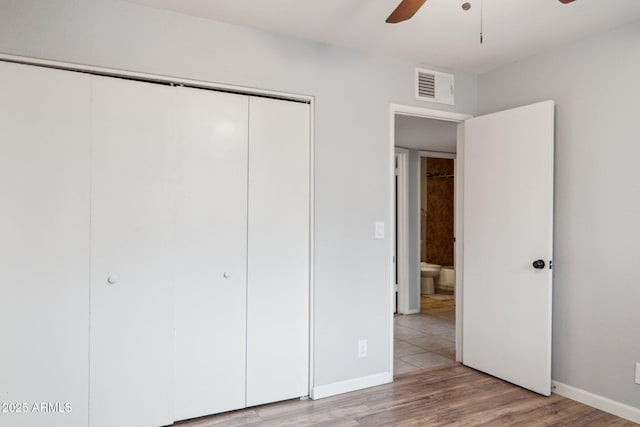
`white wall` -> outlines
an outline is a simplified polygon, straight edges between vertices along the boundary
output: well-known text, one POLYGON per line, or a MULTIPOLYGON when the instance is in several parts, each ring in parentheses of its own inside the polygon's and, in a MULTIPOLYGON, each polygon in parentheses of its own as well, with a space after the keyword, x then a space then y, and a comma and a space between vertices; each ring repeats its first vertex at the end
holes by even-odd
POLYGON ((640 113, 640 20, 488 73, 479 77, 478 96, 480 114, 548 99, 556 100, 556 129, 553 348, 553 379, 640 409, 640 385, 634 384, 634 365, 640 358, 640 275, 638 271, 640 228, 640 148, 637 125, 640 113))
POLYGON ((390 231, 391 164, 389 144, 389 103, 395 103, 474 114, 476 107, 476 76, 456 72, 456 107, 414 101, 413 93, 414 63, 371 55, 273 35, 262 32, 113 0, 0 0, 0 52, 121 69, 311 95, 315 96, 315 340, 314 379, 316 385, 324 385, 389 371, 389 261, 392 256, 388 239, 374 240, 374 221, 385 220, 390 231), (357 359, 357 339, 369 340, 369 358, 357 359))

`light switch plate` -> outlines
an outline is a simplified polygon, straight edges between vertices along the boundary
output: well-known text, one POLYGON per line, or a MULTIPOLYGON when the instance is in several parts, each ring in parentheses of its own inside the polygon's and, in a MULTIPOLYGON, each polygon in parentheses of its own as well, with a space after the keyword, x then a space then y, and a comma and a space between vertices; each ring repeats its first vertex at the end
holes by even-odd
POLYGON ((385 226, 384 222, 376 222, 375 225, 375 239, 384 239, 385 235, 385 226))

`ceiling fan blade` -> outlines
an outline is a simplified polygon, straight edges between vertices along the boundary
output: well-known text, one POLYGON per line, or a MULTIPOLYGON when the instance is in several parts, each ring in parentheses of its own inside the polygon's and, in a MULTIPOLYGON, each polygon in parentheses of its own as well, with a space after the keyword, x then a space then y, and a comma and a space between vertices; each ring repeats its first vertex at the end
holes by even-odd
POLYGON ((417 11, 427 0, 402 0, 401 2, 386 20, 385 23, 398 23, 410 19, 417 11))
POLYGON ((576 0, 559 0, 561 3, 566 4, 570 3, 576 0))

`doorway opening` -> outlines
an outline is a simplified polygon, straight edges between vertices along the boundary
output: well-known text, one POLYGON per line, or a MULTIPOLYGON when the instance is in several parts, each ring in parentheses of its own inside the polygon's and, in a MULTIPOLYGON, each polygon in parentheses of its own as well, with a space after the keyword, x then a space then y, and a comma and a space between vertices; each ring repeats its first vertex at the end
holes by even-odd
POLYGON ((397 185, 393 201, 396 223, 396 263, 394 267, 393 302, 395 306, 397 288, 397 312, 393 317, 392 363, 394 375, 403 374, 452 363, 461 359, 461 326, 456 312, 461 313, 455 270, 456 250, 454 240, 456 226, 455 203, 455 159, 458 143, 458 123, 469 117, 465 115, 410 107, 392 106, 392 139, 396 165, 404 160, 404 167, 395 167, 394 180, 397 185), (437 193, 444 190, 447 200, 438 200, 437 193), (447 213, 449 217, 445 226, 440 223, 447 213), (429 209, 429 200, 440 205, 429 209), (429 199, 430 190, 434 192, 429 199))

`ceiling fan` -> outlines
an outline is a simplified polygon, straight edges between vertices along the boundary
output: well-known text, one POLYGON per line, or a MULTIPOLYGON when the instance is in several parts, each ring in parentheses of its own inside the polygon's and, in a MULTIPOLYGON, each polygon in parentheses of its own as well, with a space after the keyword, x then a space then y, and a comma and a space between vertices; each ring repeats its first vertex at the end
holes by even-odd
MULTIPOLYGON (((386 20, 385 23, 398 23, 410 19, 420 8, 427 0, 402 0, 401 2, 386 20)), ((561 3, 566 4, 573 2, 575 0, 559 0, 561 3)))

